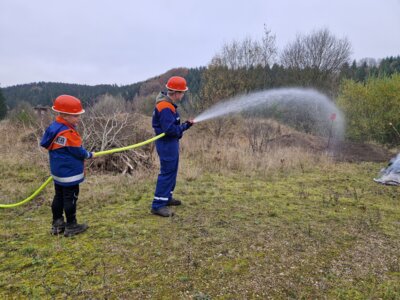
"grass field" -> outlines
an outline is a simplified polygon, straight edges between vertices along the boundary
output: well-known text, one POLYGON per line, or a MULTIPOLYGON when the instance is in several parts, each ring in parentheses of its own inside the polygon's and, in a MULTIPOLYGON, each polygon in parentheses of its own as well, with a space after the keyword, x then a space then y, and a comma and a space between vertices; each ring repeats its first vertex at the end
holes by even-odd
MULTIPOLYGON (((72 238, 54 237, 49 234, 51 219, 50 204, 54 189, 50 186, 35 200, 18 208, 0 210, 0 299, 32 299, 55 298, 80 299, 341 299, 400 299, 400 198, 398 188, 374 184, 372 178, 382 165, 369 163, 358 164, 333 163, 279 170, 262 175, 235 173, 202 172, 193 177, 179 177, 175 195, 185 203, 175 209, 177 215, 172 218, 162 218, 151 215, 149 211, 156 178, 154 174, 135 180, 127 176, 89 175, 82 186, 78 207, 78 220, 87 222, 91 226, 87 232, 72 238)), ((2 176, 0 198, 11 202, 23 199, 49 175, 45 168, 39 170, 29 163, 0 159, 0 169, 2 176)))

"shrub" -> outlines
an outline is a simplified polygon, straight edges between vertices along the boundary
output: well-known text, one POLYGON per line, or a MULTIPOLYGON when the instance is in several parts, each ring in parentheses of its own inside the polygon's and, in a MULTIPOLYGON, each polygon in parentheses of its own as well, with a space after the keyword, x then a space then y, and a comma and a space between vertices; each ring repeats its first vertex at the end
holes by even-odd
POLYGON ((17 107, 10 111, 9 116, 10 121, 14 124, 18 125, 27 126, 31 126, 37 123, 37 116, 35 113, 33 108, 29 103, 25 102, 20 102, 17 107))
POLYGON ((347 121, 347 137, 356 140, 371 141, 375 141, 382 144, 395 145, 400 144, 400 137, 399 133, 400 127, 400 74, 396 74, 390 77, 369 78, 366 83, 358 83, 352 80, 346 80, 342 83, 338 100, 338 104, 345 113, 347 121))

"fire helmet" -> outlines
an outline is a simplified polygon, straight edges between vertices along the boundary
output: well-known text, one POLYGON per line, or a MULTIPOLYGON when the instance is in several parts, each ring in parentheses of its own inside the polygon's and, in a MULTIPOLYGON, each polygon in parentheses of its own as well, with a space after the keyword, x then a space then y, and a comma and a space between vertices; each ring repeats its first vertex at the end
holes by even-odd
POLYGON ((52 110, 61 113, 69 114, 74 115, 78 115, 83 113, 86 111, 82 108, 81 102, 78 98, 68 95, 61 95, 56 98, 52 107, 52 110))
POLYGON ((187 84, 185 79, 183 77, 177 76, 172 76, 168 81, 166 85, 166 87, 168 90, 177 91, 183 92, 188 90, 187 84))

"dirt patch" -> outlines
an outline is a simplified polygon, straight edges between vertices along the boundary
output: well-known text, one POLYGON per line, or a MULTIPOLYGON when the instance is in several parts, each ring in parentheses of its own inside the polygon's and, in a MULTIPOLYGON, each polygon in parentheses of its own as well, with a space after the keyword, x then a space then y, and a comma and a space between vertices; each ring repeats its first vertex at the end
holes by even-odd
POLYGON ((295 132, 277 137, 268 141, 268 146, 273 148, 278 147, 300 147, 315 153, 328 152, 338 161, 355 162, 385 162, 395 155, 384 147, 367 143, 358 143, 346 141, 340 141, 330 140, 327 138, 304 134, 302 133, 295 132))
POLYGON ((365 161, 368 162, 386 162, 395 155, 387 149, 383 147, 376 145, 365 143, 342 142, 335 145, 334 153, 335 157, 338 161, 359 162, 365 161))

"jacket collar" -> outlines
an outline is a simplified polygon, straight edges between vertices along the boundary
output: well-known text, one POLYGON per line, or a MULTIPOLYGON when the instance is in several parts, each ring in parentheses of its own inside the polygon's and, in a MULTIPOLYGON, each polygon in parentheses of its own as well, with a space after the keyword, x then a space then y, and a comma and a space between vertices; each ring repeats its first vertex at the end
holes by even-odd
POLYGON ((160 102, 165 101, 171 103, 176 109, 177 105, 178 104, 175 104, 167 94, 163 92, 160 92, 156 98, 156 104, 160 102))
POLYGON ((71 129, 75 130, 75 127, 72 125, 70 123, 60 116, 57 116, 56 118, 56 122, 60 123, 70 128, 71 129))

